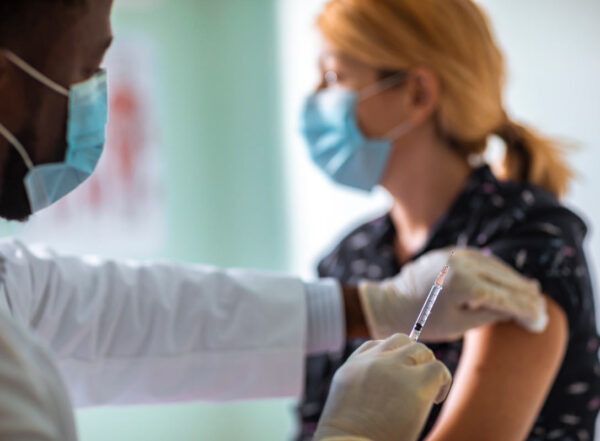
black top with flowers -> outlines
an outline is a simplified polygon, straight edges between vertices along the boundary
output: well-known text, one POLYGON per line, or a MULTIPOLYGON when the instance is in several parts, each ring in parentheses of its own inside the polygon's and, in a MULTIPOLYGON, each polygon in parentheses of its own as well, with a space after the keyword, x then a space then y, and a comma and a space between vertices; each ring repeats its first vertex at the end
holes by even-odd
MULTIPOLYGON (((559 204, 553 196, 541 189, 531 185, 498 182, 488 167, 484 166, 474 171, 464 189, 447 214, 434 228, 427 244, 419 255, 431 250, 461 244, 487 249, 525 275, 537 279, 541 284, 544 292, 559 304, 567 315, 569 323, 569 339, 567 353, 551 391, 527 441, 555 440, 570 441, 593 441, 596 416, 600 407, 600 364, 598 360, 599 339, 596 331, 593 296, 588 269, 582 246, 587 229, 582 220, 570 211, 559 204)), ((380 279, 395 276, 401 268, 395 257, 394 247, 395 229, 390 217, 386 215, 361 226, 347 236, 318 266, 319 276, 333 277, 348 285, 356 284, 363 279, 380 279)), ((307 361, 305 396, 297 410, 302 424, 297 440, 311 439, 326 398, 331 379, 335 371, 364 340, 349 340, 342 355, 309 357, 307 361)), ((428 345, 453 373, 455 373, 463 344, 459 342, 428 345)), ((439 413, 441 407, 435 405, 422 437, 429 432, 439 413)))

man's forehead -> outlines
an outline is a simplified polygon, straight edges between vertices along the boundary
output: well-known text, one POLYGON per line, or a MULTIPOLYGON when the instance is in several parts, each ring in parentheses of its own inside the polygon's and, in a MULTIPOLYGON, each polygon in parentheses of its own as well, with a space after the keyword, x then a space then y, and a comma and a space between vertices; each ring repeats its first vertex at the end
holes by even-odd
POLYGON ((76 12, 76 16, 69 22, 69 26, 64 31, 64 35, 61 42, 67 50, 79 52, 80 51, 85 54, 96 55, 101 54, 108 48, 113 37, 110 16, 112 0, 95 0, 88 3, 90 4, 76 12))
POLYGON ((42 33, 37 36, 41 39, 45 35, 51 35, 53 41, 44 53, 39 55, 43 61, 39 67, 48 77, 65 86, 84 80, 83 72, 91 70, 99 65, 113 37, 110 16, 112 0, 88 0, 84 7, 66 8, 56 14, 56 22, 49 30, 46 26, 42 33))

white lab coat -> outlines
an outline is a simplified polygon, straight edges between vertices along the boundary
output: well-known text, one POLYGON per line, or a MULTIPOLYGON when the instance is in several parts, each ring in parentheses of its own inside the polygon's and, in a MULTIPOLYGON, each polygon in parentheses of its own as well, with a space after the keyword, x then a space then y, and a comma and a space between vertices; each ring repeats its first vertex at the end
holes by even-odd
POLYGON ((27 440, 44 441, 75 441, 77 437, 71 405, 63 382, 50 357, 34 336, 28 330, 17 323, 4 311, 0 309, 0 440, 5 441, 23 441, 27 440))
POLYGON ((206 266, 188 266, 165 263, 143 264, 100 260, 96 258, 63 257, 48 251, 34 251, 15 240, 0 242, 0 309, 5 309, 17 322, 31 329, 51 352, 55 363, 66 382, 75 406, 178 402, 192 400, 217 401, 266 397, 298 396, 302 388, 307 318, 303 284, 299 279, 248 271, 228 271, 206 266))

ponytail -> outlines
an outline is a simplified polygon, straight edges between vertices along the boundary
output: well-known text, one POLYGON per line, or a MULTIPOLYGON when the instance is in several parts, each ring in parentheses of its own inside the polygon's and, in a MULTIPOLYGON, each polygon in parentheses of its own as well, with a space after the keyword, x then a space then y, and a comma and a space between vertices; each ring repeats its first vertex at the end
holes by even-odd
POLYGON ((565 159, 567 147, 554 140, 542 136, 526 126, 508 120, 506 124, 494 133, 504 141, 506 148, 506 153, 500 179, 531 183, 543 188, 558 197, 562 197, 567 193, 570 182, 574 176, 574 172, 565 159))

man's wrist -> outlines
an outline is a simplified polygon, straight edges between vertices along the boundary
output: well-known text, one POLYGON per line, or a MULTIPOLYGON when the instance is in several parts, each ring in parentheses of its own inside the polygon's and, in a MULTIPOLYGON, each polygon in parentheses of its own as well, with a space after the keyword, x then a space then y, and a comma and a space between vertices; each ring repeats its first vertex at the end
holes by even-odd
POLYGON ((346 322, 346 334, 347 338, 371 338, 362 307, 357 286, 342 286, 342 292, 346 322))

